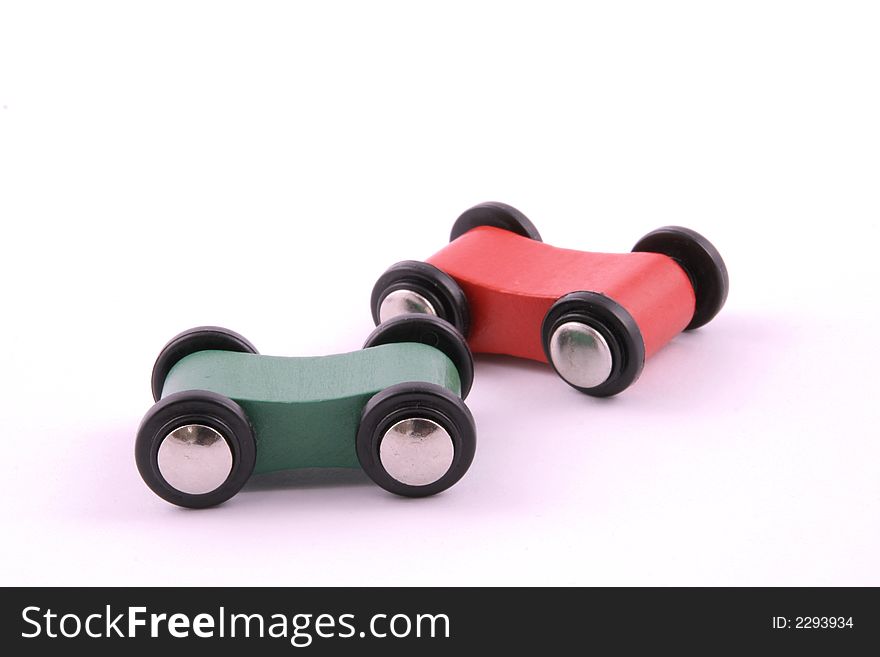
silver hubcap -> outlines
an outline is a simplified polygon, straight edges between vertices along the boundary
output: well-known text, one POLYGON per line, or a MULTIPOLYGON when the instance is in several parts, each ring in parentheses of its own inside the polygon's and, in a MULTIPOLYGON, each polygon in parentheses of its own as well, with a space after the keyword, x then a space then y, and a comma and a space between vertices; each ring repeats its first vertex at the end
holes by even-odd
POLYGON ((229 445, 223 435, 214 429, 203 425, 189 424, 175 429, 164 438, 158 450, 158 465, 160 473, 167 483, 179 491, 189 494, 202 494, 210 492, 222 485, 232 470, 233 456, 229 445))
POLYGON ((379 456, 383 467, 389 475, 401 483, 414 486, 423 486, 433 483, 443 477, 452 465, 454 454, 454 443, 448 432, 440 425, 432 420, 421 418, 413 418, 398 421, 384 435, 379 446, 379 456))
POLYGON ((384 322, 394 317, 405 314, 414 313, 437 315, 436 309, 433 306, 425 297, 418 293, 410 290, 401 289, 392 291, 382 300, 379 310, 379 316, 380 322, 384 322))
POLYGON ((581 388, 592 388, 604 383, 612 373, 613 359, 611 351, 604 337, 595 329, 581 322, 566 322, 558 327, 550 337, 550 354, 552 362, 559 373, 568 383, 581 388))

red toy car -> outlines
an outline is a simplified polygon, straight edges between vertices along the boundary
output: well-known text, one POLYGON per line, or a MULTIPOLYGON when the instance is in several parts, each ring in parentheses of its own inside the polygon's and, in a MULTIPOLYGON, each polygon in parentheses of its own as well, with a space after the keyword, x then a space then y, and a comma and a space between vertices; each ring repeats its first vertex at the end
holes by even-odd
POLYGON ((519 211, 505 204, 491 202, 478 205, 464 212, 453 225, 449 244, 425 262, 405 261, 392 266, 376 281, 371 300, 373 319, 377 324, 399 314, 414 312, 435 314, 451 322, 466 336, 473 352, 504 354, 550 363, 568 384, 592 396, 611 396, 624 390, 638 378, 645 360, 681 331, 698 328, 711 320, 723 306, 729 289, 728 273, 720 254, 708 240, 692 230, 671 226, 658 229, 641 238, 630 253, 612 254, 575 251, 545 245, 533 223, 519 211))

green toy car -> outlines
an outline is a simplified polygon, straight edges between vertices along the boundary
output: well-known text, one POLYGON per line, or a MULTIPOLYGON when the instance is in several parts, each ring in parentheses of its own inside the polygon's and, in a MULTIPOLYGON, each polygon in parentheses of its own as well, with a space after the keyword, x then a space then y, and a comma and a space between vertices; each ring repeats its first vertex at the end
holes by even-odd
POLYGON ((237 493, 252 474, 299 468, 360 466, 374 482, 393 493, 414 497, 431 495, 449 488, 467 472, 475 453, 476 435, 473 417, 463 402, 473 382, 473 364, 470 350, 460 332, 443 320, 423 314, 398 317, 377 327, 360 351, 323 357, 275 357, 259 355, 251 343, 237 333, 217 327, 198 327, 179 334, 163 348, 153 368, 152 387, 155 404, 147 413, 138 430, 135 449, 137 466, 145 482, 158 496, 181 507, 200 508, 221 504, 237 493))

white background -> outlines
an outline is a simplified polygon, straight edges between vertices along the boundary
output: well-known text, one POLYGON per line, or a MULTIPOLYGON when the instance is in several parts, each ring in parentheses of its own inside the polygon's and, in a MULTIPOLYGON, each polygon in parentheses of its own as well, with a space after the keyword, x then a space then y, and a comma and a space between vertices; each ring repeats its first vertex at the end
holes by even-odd
POLYGON ((0 291, 0 430, 2 437, 0 576, 3 584, 583 584, 880 585, 880 449, 878 445, 877 252, 880 236, 880 17, 875 3, 761 2, 729 3, 389 3, 5 3, 0 11, 0 291), (677 338, 652 359, 633 388, 611 401, 580 396, 540 364, 480 357, 470 405, 479 426, 478 456, 465 479, 444 494, 427 500, 397 499, 373 485, 360 472, 271 476, 254 482, 223 507, 198 513, 169 506, 145 488, 133 464, 133 433, 151 402, 148 382, 152 361, 165 341, 183 328, 211 322, 239 330, 268 355, 314 355, 358 349, 371 327, 368 297, 377 275, 398 259, 424 259, 443 246, 454 218, 484 199, 509 202, 530 216, 551 245, 624 252, 652 228, 675 222, 701 231, 719 247, 730 269, 729 304, 708 327, 677 338))

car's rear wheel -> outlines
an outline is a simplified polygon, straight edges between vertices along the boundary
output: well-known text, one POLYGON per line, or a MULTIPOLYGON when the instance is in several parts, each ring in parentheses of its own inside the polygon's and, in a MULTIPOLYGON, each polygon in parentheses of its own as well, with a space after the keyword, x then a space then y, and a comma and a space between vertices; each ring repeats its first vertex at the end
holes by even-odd
POLYGON ((256 443, 253 431, 243 409, 234 401, 213 392, 194 390, 175 393, 159 401, 147 412, 138 430, 135 447, 136 464, 144 482, 158 495, 170 503, 189 508, 204 508, 225 502, 239 491, 252 474, 256 459, 256 443))
POLYGON ((470 314, 467 299, 462 289, 453 278, 433 265, 417 261, 404 261, 395 264, 383 273, 374 285, 371 297, 371 308, 373 319, 376 325, 405 314, 420 314, 437 316, 449 322, 466 336, 470 326, 470 314))
POLYGON ((719 252, 709 240, 691 229, 675 226, 668 226, 653 231, 642 237, 632 250, 636 252, 649 252, 663 254, 675 260, 687 274, 693 286, 696 301, 694 315, 685 330, 693 330, 706 324, 714 318, 723 306, 727 298, 729 289, 729 277, 726 266, 719 252))
POLYGON ((151 377, 151 387, 154 401, 160 401, 166 377, 175 364, 187 356, 200 351, 211 350, 229 351, 256 354, 257 350, 252 343, 242 336, 234 331, 220 327, 212 326, 200 326, 181 332, 169 341, 162 349, 154 364, 151 377))
POLYGON ((635 320, 621 305, 606 296, 592 292, 573 292, 558 299, 547 313, 542 325, 542 340, 545 356, 563 380, 576 389, 592 396, 605 397, 617 394, 631 385, 641 373, 645 358, 644 342, 635 320))
POLYGON ((476 430, 472 415, 461 399, 441 386, 422 382, 397 384, 376 394, 364 408, 356 439, 357 456, 363 469, 376 484, 393 493, 409 497, 421 497, 436 494, 451 487, 466 473, 472 462, 476 446, 476 430))
POLYGON ((535 241, 542 241, 541 235, 533 223, 521 212, 512 206, 498 202, 485 202, 470 208, 460 215, 454 224, 450 236, 450 241, 453 241, 470 230, 480 226, 491 226, 512 232, 535 241))
POLYGON ((423 344, 436 348, 447 356, 453 363, 458 371, 461 388, 461 398, 465 399, 469 393, 474 379, 474 367, 472 353, 463 335, 448 322, 436 317, 427 315, 410 314, 393 318, 379 325, 365 341, 364 348, 388 344, 411 342, 423 344))

